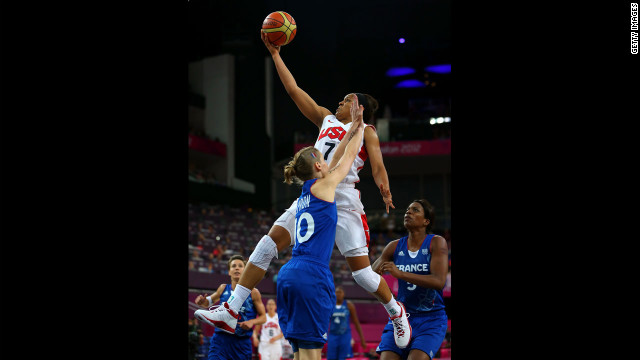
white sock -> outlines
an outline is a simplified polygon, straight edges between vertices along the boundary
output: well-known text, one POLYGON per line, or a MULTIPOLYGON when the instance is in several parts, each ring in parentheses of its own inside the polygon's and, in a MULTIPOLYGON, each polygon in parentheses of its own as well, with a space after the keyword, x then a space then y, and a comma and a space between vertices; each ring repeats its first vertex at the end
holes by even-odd
POLYGON ((399 305, 397 303, 394 297, 392 295, 391 301, 388 303, 383 305, 387 311, 390 317, 394 317, 400 314, 401 309, 399 305))
POLYGON ((251 292, 251 290, 241 285, 237 284, 230 297, 227 301, 230 309, 237 313, 240 309, 245 301, 249 296, 251 292))

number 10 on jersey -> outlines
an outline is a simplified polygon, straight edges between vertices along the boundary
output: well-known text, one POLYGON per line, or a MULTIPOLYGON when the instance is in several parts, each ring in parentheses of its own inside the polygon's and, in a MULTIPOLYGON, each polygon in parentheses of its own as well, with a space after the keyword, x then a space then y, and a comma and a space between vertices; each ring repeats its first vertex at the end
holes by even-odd
POLYGON ((302 243, 308 240, 314 232, 314 220, 311 214, 304 212, 299 217, 296 222, 296 243, 302 243), (303 237, 301 233, 302 220, 306 220, 307 226, 306 232, 303 237))

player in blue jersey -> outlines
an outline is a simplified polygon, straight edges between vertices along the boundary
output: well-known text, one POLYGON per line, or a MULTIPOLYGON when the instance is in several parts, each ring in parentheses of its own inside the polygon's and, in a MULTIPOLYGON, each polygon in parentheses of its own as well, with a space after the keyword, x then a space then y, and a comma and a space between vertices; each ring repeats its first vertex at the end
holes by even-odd
MULTIPOLYGON (((217 328, 210 341, 208 360, 251 360, 252 354, 252 344, 251 339, 253 326, 262 324, 266 322, 266 313, 259 289, 253 289, 250 298, 246 299, 238 314, 236 329, 225 329, 217 328), (229 330, 234 330, 233 335, 229 330)), ((194 300, 200 307, 210 307, 219 300, 221 304, 226 302, 234 289, 246 265, 244 258, 240 255, 232 255, 228 262, 229 274, 232 284, 221 284, 212 295, 200 295, 194 300)), ((201 309, 195 312, 196 317, 210 325, 215 326, 210 317, 211 310, 201 309)))
POLYGON ((351 346, 352 337, 351 328, 349 322, 352 321, 359 335, 363 351, 366 351, 366 343, 355 308, 354 304, 344 298, 344 290, 341 286, 337 286, 335 291, 336 297, 336 303, 331 318, 327 346, 327 360, 342 360, 353 357, 352 344, 351 346))
POLYGON ((434 219, 434 208, 425 200, 414 200, 405 211, 404 225, 409 235, 390 242, 372 266, 374 270, 381 274, 387 272, 398 279, 398 301, 402 302, 410 315, 409 320, 411 327, 411 339, 408 346, 403 349, 398 348, 394 342, 393 331, 390 322, 384 328, 380 344, 375 351, 381 355, 380 360, 395 360, 399 359, 424 360, 431 360, 439 349, 447 331, 447 316, 445 312, 442 291, 445 285, 448 268, 448 247, 445 239, 441 236, 432 234, 431 230, 434 219))
POLYGON ((354 123, 343 143, 344 152, 334 166, 329 166, 318 149, 311 146, 301 149, 284 168, 285 183, 302 185, 302 191, 297 201, 297 209, 295 219, 295 244, 292 250, 292 258, 279 270, 277 285, 277 306, 280 325, 285 338, 290 342, 296 360, 320 360, 322 348, 326 342, 330 319, 336 300, 333 278, 329 265, 334 245, 338 218, 335 197, 336 187, 346 176, 358 152, 363 137, 364 127, 362 116, 363 107, 358 105, 356 98, 350 110, 354 116, 354 123))

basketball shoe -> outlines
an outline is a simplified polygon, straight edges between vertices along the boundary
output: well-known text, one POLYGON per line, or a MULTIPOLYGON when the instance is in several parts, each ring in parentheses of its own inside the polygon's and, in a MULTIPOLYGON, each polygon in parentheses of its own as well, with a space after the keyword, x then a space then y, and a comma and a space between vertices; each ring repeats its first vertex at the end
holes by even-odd
POLYGON ((194 315, 200 320, 221 330, 234 335, 236 327, 240 315, 229 308, 229 307, 226 301, 222 305, 209 307, 209 310, 200 309, 195 311, 194 315))
POLYGON ((406 312, 403 304, 398 301, 398 305, 401 307, 401 311, 399 315, 390 318, 393 324, 394 332, 394 339, 395 343, 398 348, 403 349, 407 347, 410 341, 411 337, 411 327, 408 321, 406 312))

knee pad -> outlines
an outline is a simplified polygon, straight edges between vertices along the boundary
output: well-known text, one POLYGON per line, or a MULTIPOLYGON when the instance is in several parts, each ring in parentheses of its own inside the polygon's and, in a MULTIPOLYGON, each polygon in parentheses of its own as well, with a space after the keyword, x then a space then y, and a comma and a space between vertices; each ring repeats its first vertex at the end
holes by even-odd
POLYGON ((249 262, 258 267, 266 271, 271 262, 273 258, 277 258, 278 255, 277 246, 271 237, 265 234, 258 243, 256 247, 252 253, 249 258, 249 262))
POLYGON ((376 273, 372 270, 371 266, 352 272, 352 276, 357 284, 370 293, 375 293, 377 290, 381 279, 380 275, 376 273))

